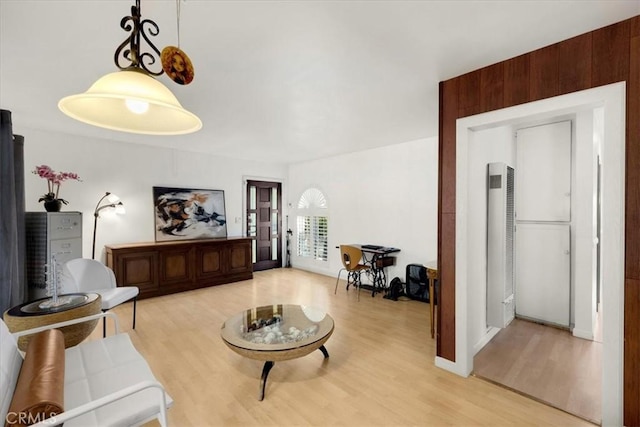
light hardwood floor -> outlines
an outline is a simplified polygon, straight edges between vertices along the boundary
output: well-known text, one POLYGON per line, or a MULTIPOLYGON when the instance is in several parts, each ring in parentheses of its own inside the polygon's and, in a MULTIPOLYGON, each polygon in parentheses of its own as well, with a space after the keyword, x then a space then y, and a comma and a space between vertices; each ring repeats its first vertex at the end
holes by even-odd
POLYGON ((573 337, 569 331, 554 328, 519 319, 515 319, 508 327, 500 331, 474 358, 474 374, 526 394, 549 404, 597 423, 601 421, 602 353, 602 343, 573 337))
MULTIPOLYGON (((353 289, 346 292, 343 283, 334 296, 335 278, 292 269, 278 269, 255 273, 253 280, 138 301, 137 330, 131 330, 131 302, 115 308, 123 327, 175 401, 168 413, 171 426, 264 426, 268 425, 363 426, 455 425, 468 426, 592 426, 585 421, 478 378, 462 378, 434 366, 435 341, 430 338, 428 304, 415 301, 390 301, 363 291, 359 302, 353 289), (326 310, 335 319, 335 332, 325 345, 331 357, 325 360, 319 351, 299 359, 276 363, 270 374, 264 401, 258 401, 259 381, 263 363, 241 357, 226 347, 220 337, 220 328, 225 319, 249 307, 276 303, 291 303, 317 306, 326 310)), ((97 328, 89 339, 99 339, 102 328, 97 328)))

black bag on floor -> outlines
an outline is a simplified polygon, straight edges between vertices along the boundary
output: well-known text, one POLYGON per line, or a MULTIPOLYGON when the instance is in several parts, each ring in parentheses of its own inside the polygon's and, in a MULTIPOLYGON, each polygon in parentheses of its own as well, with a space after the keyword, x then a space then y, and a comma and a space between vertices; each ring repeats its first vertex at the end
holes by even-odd
POLYGON ((399 297, 404 295, 404 291, 403 289, 404 285, 399 277, 395 277, 395 278, 391 280, 388 290, 384 298, 393 300, 397 301, 399 297))

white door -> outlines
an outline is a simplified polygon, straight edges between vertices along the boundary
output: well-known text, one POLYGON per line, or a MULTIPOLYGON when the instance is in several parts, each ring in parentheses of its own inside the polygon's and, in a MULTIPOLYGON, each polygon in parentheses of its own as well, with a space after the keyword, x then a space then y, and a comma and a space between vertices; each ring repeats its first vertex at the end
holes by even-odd
POLYGON ((570 226, 565 224, 524 224, 518 223, 516 227, 516 270, 515 309, 516 315, 525 318, 565 327, 569 327, 570 317, 570 226))
POLYGON ((571 121, 566 121, 521 129, 516 132, 516 212, 518 221, 570 221, 571 191, 571 121))

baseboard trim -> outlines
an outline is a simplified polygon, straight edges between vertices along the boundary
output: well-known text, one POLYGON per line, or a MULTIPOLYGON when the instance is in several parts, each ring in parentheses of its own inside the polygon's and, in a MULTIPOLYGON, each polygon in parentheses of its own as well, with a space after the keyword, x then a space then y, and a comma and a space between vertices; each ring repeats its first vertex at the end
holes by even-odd
POLYGON ((585 330, 581 330, 576 328, 574 328, 571 334, 575 337, 593 341, 594 339, 594 335, 592 331, 585 330))
POLYGON ((436 356, 435 361, 435 366, 442 369, 446 370, 450 372, 466 378, 469 376, 468 373, 464 372, 463 371, 458 364, 447 359, 441 358, 443 357, 436 356))
POLYGON ((474 345, 473 349, 474 353, 473 354, 475 355, 487 344, 499 333, 501 329, 499 328, 494 327, 490 327, 487 331, 485 335, 474 345))

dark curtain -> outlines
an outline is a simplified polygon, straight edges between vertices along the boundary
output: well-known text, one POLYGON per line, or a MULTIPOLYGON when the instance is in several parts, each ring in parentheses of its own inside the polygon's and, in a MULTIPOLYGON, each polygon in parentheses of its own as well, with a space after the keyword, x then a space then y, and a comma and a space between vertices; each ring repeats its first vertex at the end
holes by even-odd
POLYGON ((25 275, 25 231, 24 222, 25 218, 24 175, 24 137, 17 135, 13 136, 11 117, 11 112, 6 110, 0 110, 0 313, 15 305, 22 303, 26 298, 25 275))

